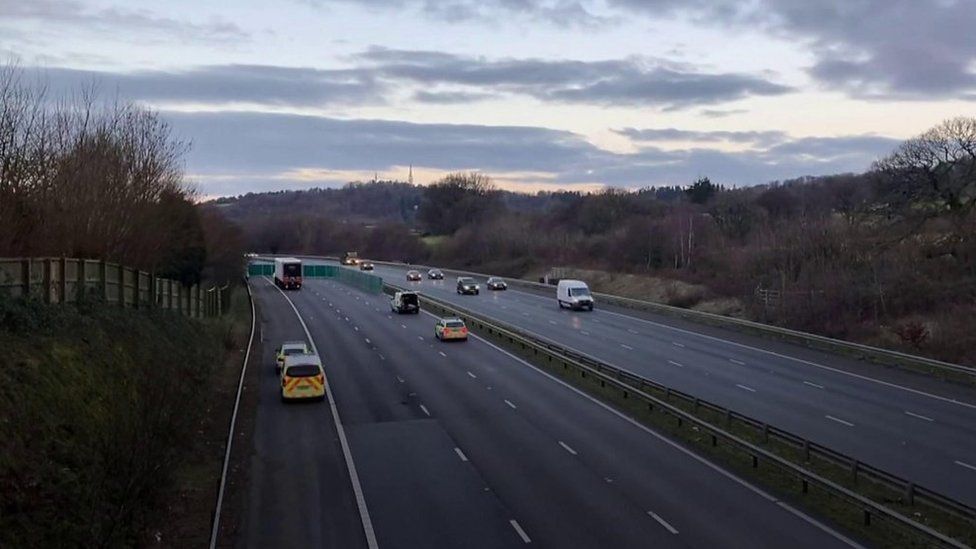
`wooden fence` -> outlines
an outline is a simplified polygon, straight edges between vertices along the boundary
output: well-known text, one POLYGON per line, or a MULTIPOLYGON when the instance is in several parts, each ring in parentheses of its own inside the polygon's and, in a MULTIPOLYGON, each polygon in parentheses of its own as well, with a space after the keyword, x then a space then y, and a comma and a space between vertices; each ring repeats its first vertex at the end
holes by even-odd
POLYGON ((49 303, 72 303, 84 299, 91 299, 123 307, 171 309, 194 318, 220 316, 227 305, 226 287, 202 291, 199 285, 187 287, 174 280, 158 277, 154 274, 129 268, 119 264, 99 260, 45 257, 41 258, 0 258, 0 291, 14 297, 32 296, 49 303))

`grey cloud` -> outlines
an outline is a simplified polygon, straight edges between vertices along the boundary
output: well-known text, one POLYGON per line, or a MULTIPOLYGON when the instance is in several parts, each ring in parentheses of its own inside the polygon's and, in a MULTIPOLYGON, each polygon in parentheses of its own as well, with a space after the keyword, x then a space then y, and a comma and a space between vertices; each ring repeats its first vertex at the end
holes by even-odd
POLYGON ((493 94, 462 92, 448 92, 450 91, 438 92, 418 91, 413 96, 414 100, 422 103, 435 104, 454 104, 469 103, 486 100, 493 98, 493 94))
POLYGON ((161 103, 174 102, 191 102, 213 104, 240 102, 295 106, 319 106, 331 104, 360 104, 381 102, 385 87, 367 74, 356 71, 340 70, 325 70, 253 65, 218 65, 175 71, 98 72, 59 68, 47 69, 42 73, 55 89, 75 89, 93 82, 104 90, 118 91, 122 97, 161 103))
POLYGON ((630 187, 686 183, 703 174, 725 184, 748 185, 803 175, 815 175, 866 170, 874 159, 892 149, 898 141, 876 136, 789 139, 769 148, 730 153, 700 148, 673 151, 648 146, 633 154, 615 153, 598 148, 575 133, 536 127, 424 124, 379 120, 343 120, 319 117, 263 113, 222 112, 196 113, 170 112, 165 115, 178 134, 192 139, 193 148, 187 163, 190 172, 203 175, 238 174, 226 182, 204 183, 203 194, 224 194, 281 188, 285 183, 270 177, 296 169, 349 170, 367 172, 405 165, 440 170, 480 169, 488 173, 535 172, 552 174, 554 182, 571 188, 574 183, 600 183, 630 187))
POLYGON ((591 62, 566 60, 520 59, 487 60, 483 58, 457 56, 440 52, 408 51, 374 48, 354 58, 369 63, 377 74, 388 79, 408 80, 421 85, 442 84, 468 86, 531 96, 539 100, 611 106, 621 105, 636 106, 655 105, 670 109, 727 102, 750 96, 782 95, 793 90, 789 87, 750 75, 734 73, 705 73, 689 65, 642 57, 591 62))
POLYGON ((248 40, 250 35, 238 26, 222 19, 212 18, 205 22, 198 22, 162 17, 143 9, 112 8, 95 9, 83 6, 80 2, 68 0, 0 0, 0 13, 4 17, 0 23, 21 20, 32 20, 41 22, 48 26, 58 26, 74 30, 80 28, 111 36, 137 36, 143 40, 152 37, 160 37, 219 42, 230 42, 248 40))
POLYGON ((784 142, 790 138, 782 131, 696 131, 671 128, 642 129, 630 128, 624 128, 619 130, 612 130, 617 134, 625 136, 636 142, 686 141, 695 142, 709 142, 713 143, 724 142, 753 144, 764 147, 784 142))
POLYGON ((495 0, 490 2, 482 0, 307 0, 312 4, 347 4, 356 5, 369 9, 414 9, 435 18, 451 22, 459 22, 475 20, 485 20, 494 22, 513 17, 519 17, 537 22, 544 22, 559 26, 600 26, 610 22, 611 18, 599 15, 585 5, 588 3, 577 0, 495 0))
POLYGON ((752 3, 733 0, 608 0, 608 5, 614 8, 655 18, 666 16, 686 16, 702 24, 764 30, 787 40, 807 43, 816 57, 808 72, 824 85, 845 90, 853 95, 870 99, 896 98, 913 99, 950 98, 973 91, 976 86, 976 40, 972 40, 972 30, 976 25, 976 2, 969 0, 758 0, 752 3))

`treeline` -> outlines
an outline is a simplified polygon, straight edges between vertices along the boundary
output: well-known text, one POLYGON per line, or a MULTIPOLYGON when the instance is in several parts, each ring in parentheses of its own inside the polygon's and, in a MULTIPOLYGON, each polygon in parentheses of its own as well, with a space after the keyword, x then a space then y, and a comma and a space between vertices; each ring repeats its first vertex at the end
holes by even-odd
MULTIPOLYGON (((247 242, 258 251, 336 253, 352 248, 371 258, 416 262, 423 261, 510 276, 537 275, 556 265, 653 275, 703 285, 710 290, 699 299, 734 298, 741 301, 748 317, 821 334, 904 350, 959 362, 976 364, 976 251, 976 161, 976 119, 952 119, 906 142, 865 173, 799 179, 743 188, 728 188, 704 178, 684 187, 645 188, 634 192, 611 188, 599 193, 560 192, 519 195, 498 190, 482 174, 455 174, 421 189, 414 220, 365 225, 337 215, 324 218, 310 212, 296 218, 284 216, 261 223, 247 222, 247 242)), ((368 186, 348 188, 345 193, 359 192, 368 186)), ((681 304, 695 306, 695 299, 681 304)))
POLYGON ((111 260, 193 284, 206 277, 218 281, 239 275, 242 246, 239 230, 214 213, 198 209, 193 188, 183 177, 183 157, 189 145, 173 136, 168 124, 155 112, 130 103, 101 101, 94 89, 75 90, 73 95, 54 97, 44 85, 14 65, 0 66, 0 228, 0 256, 65 256, 111 260))

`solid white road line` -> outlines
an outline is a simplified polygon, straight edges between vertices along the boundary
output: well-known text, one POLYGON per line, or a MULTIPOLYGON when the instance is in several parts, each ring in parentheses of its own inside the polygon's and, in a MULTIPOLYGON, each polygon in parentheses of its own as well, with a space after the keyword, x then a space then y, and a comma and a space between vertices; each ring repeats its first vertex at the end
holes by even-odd
POLYGON ((677 362, 670 360, 668 360, 668 363, 674 366, 679 367, 684 367, 683 365, 677 362))
POLYGON ((456 447, 454 449, 456 453, 462 461, 466 462, 469 461, 467 457, 460 448, 456 447))
POLYGON ((755 393, 757 391, 756 390, 752 388, 741 384, 736 384, 737 387, 747 391, 755 393))
MULTIPOLYGON (((368 547, 372 549, 378 549, 378 544, 373 527, 358 474, 338 411, 331 389, 331 383, 325 383, 327 397, 345 461, 350 478, 368 547)), ((288 295, 279 288, 275 286, 291 307, 298 319, 314 352, 318 354, 317 347, 311 334, 302 316, 288 295)))
POLYGON ((513 409, 517 409, 516 405, 506 399, 504 401, 509 407, 513 409))
POLYGON ((743 362, 735 359, 731 359, 730 357, 729 361, 734 364, 742 366, 743 366, 746 364, 743 362))
POLYGON ((575 456, 577 453, 574 449, 569 446, 564 442, 563 441, 559 441, 559 443, 566 451, 575 456))
POLYGON ((431 415, 427 408, 422 404, 419 405, 420 408, 428 417, 431 416, 431 415))
POLYGON ((676 529, 670 524, 653 511, 648 511, 648 514, 672 534, 676 535, 680 532, 676 529))
POLYGON ((841 419, 839 419, 830 415, 826 415, 825 417, 833 421, 840 423, 849 427, 854 427, 854 424, 841 419))
POLYGON ((820 389, 824 389, 824 386, 808 381, 804 381, 803 383, 809 386, 811 386, 820 389))
POLYGON ((960 461, 956 460, 955 463, 956 464, 965 468, 967 468, 976 471, 976 466, 960 461))
POLYGON ((918 414, 909 411, 905 411, 905 414, 912 417, 930 422, 934 422, 934 419, 918 414))
POLYGON ((516 520, 512 519, 510 523, 516 531, 517 533, 523 541, 523 542, 527 544, 531 543, 531 539, 529 537, 516 520))

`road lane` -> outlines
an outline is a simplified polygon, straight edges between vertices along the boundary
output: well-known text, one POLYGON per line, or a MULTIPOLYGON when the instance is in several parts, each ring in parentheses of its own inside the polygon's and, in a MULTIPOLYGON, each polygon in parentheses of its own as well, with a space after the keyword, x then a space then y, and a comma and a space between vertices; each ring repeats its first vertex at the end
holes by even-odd
MULTIPOLYGON (((339 409, 354 441, 355 423, 377 414, 392 414, 370 405, 364 393, 394 390, 413 416, 438 425, 454 444, 436 455, 451 454, 457 463, 473 466, 485 483, 481 490, 496 495, 509 516, 534 543, 554 547, 661 546, 783 546, 818 547, 843 545, 838 539, 708 465, 697 460, 556 381, 483 342, 441 343, 433 338, 433 319, 425 315, 391 315, 334 281, 310 280, 295 302, 303 314, 315 318, 323 337, 336 342, 330 346, 338 355, 327 359, 339 409), (674 534, 650 513, 655 514, 681 534, 674 534), (350 364, 350 352, 359 360, 350 364), (460 460, 455 448, 469 461, 460 460)), ((399 520, 385 512, 373 512, 375 529, 382 540, 386 522, 399 520)), ((425 478, 434 474, 418 463, 413 474, 425 478)), ((358 449, 353 445, 357 456, 376 455, 368 448, 358 449)), ((371 473, 361 472, 364 486, 369 491, 371 473)), ((378 508, 373 495, 368 495, 371 512, 378 508)), ((394 399, 377 397, 390 408, 394 399)))
MULTIPOLYGON (((976 476, 951 464, 976 454, 976 409, 968 400, 953 403, 852 376, 849 372, 814 367, 810 363, 848 368, 848 360, 757 338, 732 337, 726 343, 716 338, 722 332, 701 326, 702 334, 690 333, 687 323, 676 329, 661 323, 597 308, 593 313, 558 309, 553 298, 520 291, 491 292, 483 289, 480 296, 460 296, 455 293, 453 280, 407 283, 401 268, 378 265, 375 273, 401 286, 407 286, 522 328, 591 355, 606 362, 805 437, 970 504, 976 505, 976 476), (857 426, 853 430, 826 417, 845 417, 857 426), (933 420, 925 423, 907 414, 906 410, 933 420), (766 345, 773 351, 758 349, 757 345, 766 345), (784 358, 795 351, 796 358, 784 358)), ((898 382, 917 381, 926 392, 944 389, 946 397, 962 399, 973 394, 952 386, 932 386, 931 380, 899 377, 898 382)), ((881 378, 891 373, 879 369, 881 378)))

